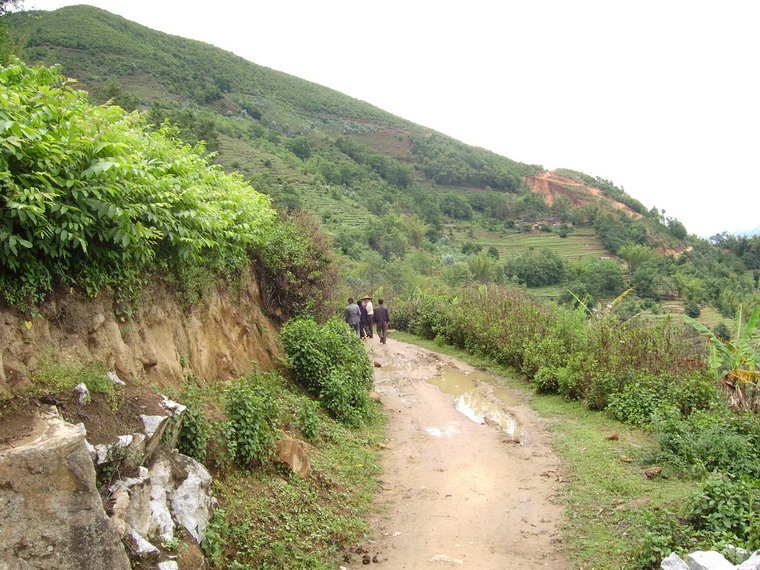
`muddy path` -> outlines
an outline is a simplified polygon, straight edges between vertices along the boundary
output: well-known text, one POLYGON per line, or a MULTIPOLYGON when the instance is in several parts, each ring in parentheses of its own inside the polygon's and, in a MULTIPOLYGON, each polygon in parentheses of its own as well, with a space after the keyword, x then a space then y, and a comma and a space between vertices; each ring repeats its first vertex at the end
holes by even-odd
POLYGON ((346 568, 361 568, 368 562, 374 566, 397 569, 461 567, 498 570, 546 568, 562 569, 571 567, 556 545, 564 510, 557 500, 562 482, 560 461, 552 449, 540 417, 528 407, 524 397, 498 385, 498 380, 450 357, 389 338, 384 346, 375 338, 366 340, 369 357, 376 363, 375 386, 389 419, 387 448, 383 450, 381 488, 377 514, 370 520, 372 535, 346 568))

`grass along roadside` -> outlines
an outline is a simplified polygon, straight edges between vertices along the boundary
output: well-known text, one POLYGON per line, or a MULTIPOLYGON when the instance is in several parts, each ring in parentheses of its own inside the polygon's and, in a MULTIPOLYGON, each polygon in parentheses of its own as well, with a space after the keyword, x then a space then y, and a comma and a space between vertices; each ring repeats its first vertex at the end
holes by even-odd
MULTIPOLYGON (((194 427, 188 432, 187 451, 204 457, 212 472, 214 493, 218 501, 218 508, 206 532, 202 546, 213 568, 254 569, 332 569, 345 562, 349 547, 361 541, 366 528, 364 521, 372 506, 379 470, 378 444, 384 437, 384 417, 378 410, 359 425, 351 428, 337 421, 305 394, 299 386, 275 373, 249 375, 246 384, 257 394, 267 394, 266 405, 272 411, 271 424, 276 438, 295 438, 305 446, 311 463, 311 475, 301 478, 274 461, 271 452, 259 454, 259 459, 244 467, 237 465, 227 448, 224 411, 229 409, 230 387, 240 386, 240 380, 201 386, 190 381, 182 394, 172 394, 187 406, 194 427)), ((249 425, 248 430, 266 429, 257 425, 249 425)))
POLYGON ((566 506, 566 522, 563 529, 562 544, 577 569, 598 570, 642 568, 645 561, 637 558, 646 509, 675 509, 695 487, 695 483, 656 476, 650 479, 645 475, 640 460, 655 444, 645 432, 611 419, 602 413, 590 411, 580 403, 566 400, 559 396, 538 394, 513 371, 501 367, 490 361, 447 345, 441 345, 406 333, 394 332, 393 338, 452 356, 479 368, 490 370, 503 378, 505 385, 529 395, 530 404, 546 421, 547 429, 551 432, 553 443, 566 468, 565 478, 569 480, 562 495, 566 506), (607 438, 615 433, 617 438, 607 438))

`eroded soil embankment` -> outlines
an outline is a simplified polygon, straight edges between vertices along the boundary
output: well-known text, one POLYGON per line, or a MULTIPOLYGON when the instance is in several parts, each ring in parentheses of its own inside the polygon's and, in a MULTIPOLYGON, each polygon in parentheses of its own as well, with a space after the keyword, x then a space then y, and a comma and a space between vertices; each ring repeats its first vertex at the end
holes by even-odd
POLYGON ((368 350, 371 359, 382 367, 376 369, 375 384, 389 418, 387 450, 383 452, 382 492, 379 501, 379 514, 371 522, 373 529, 369 542, 363 546, 369 557, 385 567, 404 569, 456 566, 496 570, 546 568, 560 569, 571 567, 556 546, 564 510, 556 501, 562 477, 560 461, 551 447, 542 421, 517 393, 507 402, 501 402, 503 391, 485 385, 479 386, 495 406, 510 415, 519 426, 517 438, 495 423, 474 421, 455 409, 453 398, 428 381, 451 369, 470 375, 475 369, 461 361, 391 339, 384 346, 375 339, 369 339, 368 350))

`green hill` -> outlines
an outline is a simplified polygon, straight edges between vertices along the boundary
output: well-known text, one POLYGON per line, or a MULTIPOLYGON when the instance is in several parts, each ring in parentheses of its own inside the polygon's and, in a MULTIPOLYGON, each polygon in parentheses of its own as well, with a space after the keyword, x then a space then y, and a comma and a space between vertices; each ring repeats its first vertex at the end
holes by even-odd
MULTIPOLYGON (((410 272, 372 273, 361 261, 375 268, 391 259, 403 260, 409 251, 427 251, 426 272, 433 277, 449 272, 451 285, 472 276, 458 264, 480 251, 495 253, 504 263, 546 247, 563 261, 564 268, 550 285, 558 292, 573 282, 593 283, 600 258, 612 257, 626 270, 618 254, 627 244, 645 247, 664 255, 637 268, 637 274, 616 280, 619 286, 596 290, 597 296, 616 296, 622 286, 636 285, 637 295, 657 302, 678 297, 713 306, 730 316, 740 303, 752 303, 757 289, 751 272, 760 268, 760 246, 755 243, 726 250, 689 236, 682 223, 642 204, 611 182, 565 168, 548 174, 541 166, 517 162, 482 148, 473 147, 328 88, 253 63, 211 45, 158 32, 97 8, 81 5, 48 12, 34 11, 12 14, 11 31, 23 47, 19 55, 28 63, 60 64, 64 74, 77 80, 95 102, 111 101, 127 110, 143 110, 155 126, 167 120, 180 127, 179 136, 193 146, 202 140, 213 161, 230 171, 238 171, 256 190, 270 195, 279 211, 304 209, 316 215, 344 253, 355 259, 356 284, 390 280, 402 288, 420 285, 411 275, 420 269, 420 261, 409 261, 410 272)), ((499 272, 506 279, 514 269, 514 264, 499 272)), ((531 281, 513 273, 522 283, 531 281)))

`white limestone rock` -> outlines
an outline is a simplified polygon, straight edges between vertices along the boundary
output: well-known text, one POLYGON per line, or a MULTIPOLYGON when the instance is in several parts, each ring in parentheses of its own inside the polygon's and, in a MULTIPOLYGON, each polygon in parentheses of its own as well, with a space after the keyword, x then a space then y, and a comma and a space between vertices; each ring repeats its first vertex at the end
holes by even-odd
POLYGON ((750 557, 750 558, 737 567, 737 570, 760 570, 760 550, 756 550, 750 557))
POLYGON ((74 392, 78 394, 78 405, 83 406, 89 404, 91 400, 91 396, 88 388, 85 383, 80 383, 74 387, 74 392))
POLYGON ((689 566, 677 555, 675 553, 671 553, 671 555, 661 561, 661 570, 689 570, 689 566))
POLYGON ((722 554, 714 551, 697 551, 686 556, 686 562, 690 570, 735 570, 735 566, 728 561, 722 554))

